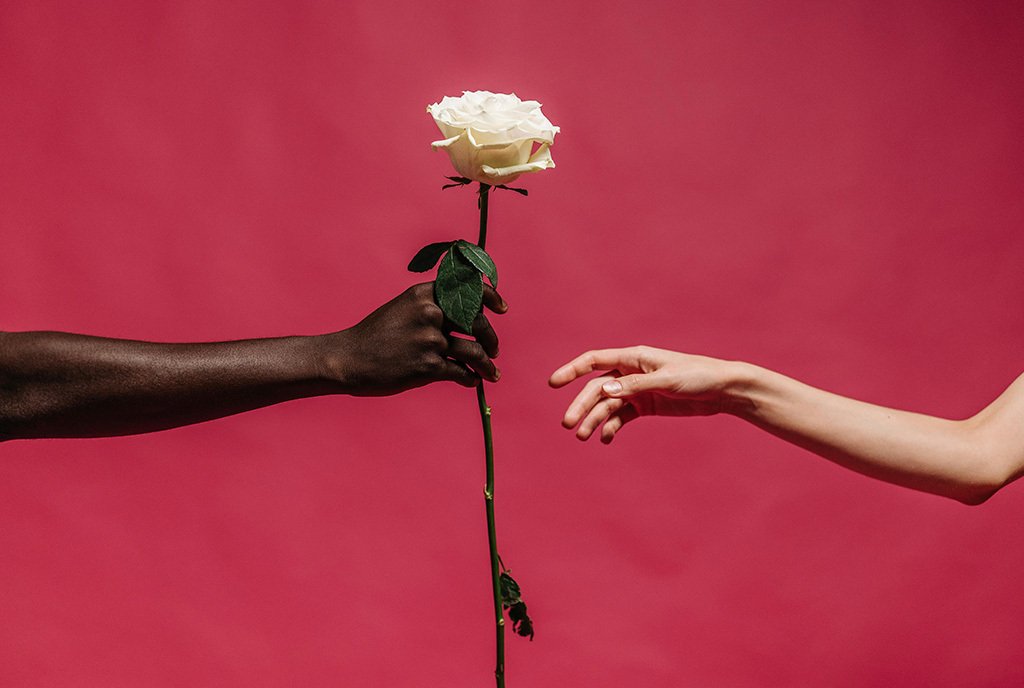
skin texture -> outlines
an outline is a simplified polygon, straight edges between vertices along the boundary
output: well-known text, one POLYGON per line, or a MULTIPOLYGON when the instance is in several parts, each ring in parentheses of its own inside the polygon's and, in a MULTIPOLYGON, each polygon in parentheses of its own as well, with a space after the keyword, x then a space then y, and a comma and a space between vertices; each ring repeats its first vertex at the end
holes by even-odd
MULTIPOLYGON (((496 381, 500 374, 491 359, 498 354, 498 339, 483 313, 474 322, 474 340, 456 337, 434 301, 432 282, 411 287, 351 328, 330 334, 210 343, 166 344, 104 338, 56 332, 0 333, 0 439, 112 436, 148 432, 204 421, 298 398, 332 394, 375 396, 394 394, 437 381, 452 381, 471 388, 482 379, 496 381)), ((495 291, 487 287, 483 303, 494 313, 504 313, 508 307, 495 291)))
POLYGON ((884 481, 956 499, 966 504, 980 504, 1024 472, 1024 374, 1017 378, 1000 396, 975 416, 964 420, 950 420, 873 405, 820 390, 773 371, 749 364, 641 346, 587 351, 553 372, 548 384, 560 388, 594 371, 607 371, 587 381, 567 409, 562 424, 583 441, 599 431, 601 442, 610 443, 625 425, 643 416, 695 416, 728 413, 849 469, 884 481))

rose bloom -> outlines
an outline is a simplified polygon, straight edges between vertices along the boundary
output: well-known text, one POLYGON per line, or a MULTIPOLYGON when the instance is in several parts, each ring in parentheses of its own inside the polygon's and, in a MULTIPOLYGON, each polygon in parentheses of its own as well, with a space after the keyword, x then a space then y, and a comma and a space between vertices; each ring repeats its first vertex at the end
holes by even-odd
POLYGON ((429 105, 427 110, 446 139, 431 143, 433 150, 444 148, 448 153, 453 165, 461 176, 480 182, 493 185, 504 184, 513 181, 522 174, 555 167, 549 151, 559 127, 555 126, 542 114, 540 102, 522 101, 514 94, 495 94, 488 91, 465 91, 461 97, 444 97, 440 102, 429 105), (540 145, 534 152, 535 143, 540 145))

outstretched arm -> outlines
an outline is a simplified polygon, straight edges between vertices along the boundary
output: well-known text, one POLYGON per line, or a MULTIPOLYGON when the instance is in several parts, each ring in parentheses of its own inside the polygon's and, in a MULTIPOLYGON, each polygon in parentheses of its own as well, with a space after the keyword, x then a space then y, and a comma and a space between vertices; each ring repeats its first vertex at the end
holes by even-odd
MULTIPOLYGON (((445 379, 472 387, 480 379, 497 380, 498 372, 490 358, 497 354, 497 339, 485 316, 479 316, 474 327, 475 341, 450 336, 440 309, 434 304, 431 282, 413 286, 351 328, 330 334, 211 343, 165 344, 103 338, 55 332, 0 333, 0 439, 56 437, 95 437, 149 432, 225 416, 297 398, 329 394, 386 395, 445 379)), ((500 313, 508 309, 498 294, 488 288, 484 299, 490 309, 500 313)))
POLYGON ((1024 472, 1024 374, 984 410, 967 420, 950 420, 873 405, 820 390, 770 370, 742 362, 726 361, 640 346, 587 352, 557 370, 549 383, 558 388, 594 370, 610 371, 588 382, 567 409, 563 423, 568 429, 578 426, 577 437, 586 440, 601 426, 601 440, 609 443, 625 424, 643 415, 708 415, 721 412, 735 415, 775 435, 855 471, 902 486, 946 496, 968 504, 979 504, 1024 472))

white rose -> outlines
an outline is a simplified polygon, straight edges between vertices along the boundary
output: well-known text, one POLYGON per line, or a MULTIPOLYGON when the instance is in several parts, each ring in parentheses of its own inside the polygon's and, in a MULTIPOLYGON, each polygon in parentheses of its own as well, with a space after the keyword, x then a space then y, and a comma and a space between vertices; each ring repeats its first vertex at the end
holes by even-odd
POLYGON ((438 103, 428 105, 427 110, 446 139, 431 143, 433 150, 444 148, 448 153, 452 163, 461 176, 491 185, 503 184, 514 181, 521 174, 556 167, 548 150, 560 128, 553 125, 541 112, 541 104, 535 101, 522 101, 514 94, 495 94, 488 91, 467 91, 460 97, 445 97, 438 103), (534 153, 533 148, 535 142, 541 144, 534 153))

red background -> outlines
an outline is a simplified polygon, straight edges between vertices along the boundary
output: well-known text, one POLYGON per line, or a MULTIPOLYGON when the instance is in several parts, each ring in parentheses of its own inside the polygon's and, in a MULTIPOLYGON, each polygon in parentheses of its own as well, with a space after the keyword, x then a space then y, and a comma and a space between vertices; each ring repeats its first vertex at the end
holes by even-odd
MULTIPOLYGON (((584 348, 641 343, 749 360, 862 399, 953 417, 969 416, 1022 372, 1024 9, 1019 3, 920 2, 404 3, 48 3, 0 2, 0 328, 51 329, 154 340, 210 340, 321 332, 346 327, 415 280, 403 267, 420 245, 476 231, 471 191, 439 191, 449 163, 427 145, 439 135, 423 108, 444 95, 481 87, 539 100, 562 132, 552 150, 558 169, 522 178, 532 195, 495 194, 489 243, 512 311, 501 319, 503 381, 491 389, 498 454, 498 523, 502 553, 522 584, 538 629, 535 643, 509 638, 509 686, 1002 686, 1024 682, 1024 599, 1019 593, 1024 498, 1016 485, 977 509, 875 482, 837 468, 730 418, 637 421, 610 447, 578 443, 557 423, 572 392, 547 390, 547 374, 584 348)), ((448 384, 385 399, 314 398, 188 428, 132 438, 5 443, 0 449, 0 686, 487 686, 493 665, 479 430, 472 393, 448 384)))

